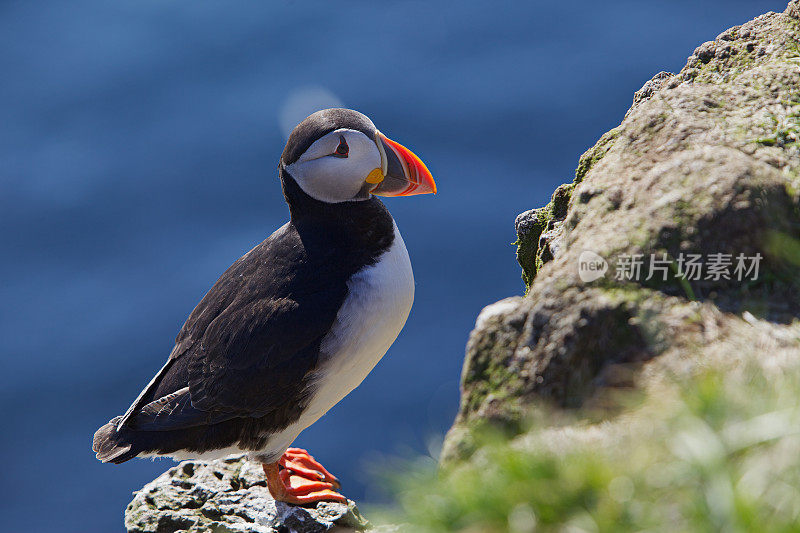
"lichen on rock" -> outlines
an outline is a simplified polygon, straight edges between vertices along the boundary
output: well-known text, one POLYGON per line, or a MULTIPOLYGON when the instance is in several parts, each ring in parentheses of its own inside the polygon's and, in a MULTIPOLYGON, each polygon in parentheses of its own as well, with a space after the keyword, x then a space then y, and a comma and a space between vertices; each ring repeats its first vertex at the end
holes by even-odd
POLYGON ((306 508, 274 501, 268 490, 260 466, 246 460, 244 456, 232 456, 228 458, 208 462, 198 461, 185 461, 170 469, 137 492, 125 511, 125 525, 129 533, 166 533, 177 532, 206 533, 317 533, 335 529, 339 531, 362 531, 369 525, 360 515, 354 503, 320 502, 306 508))
POLYGON ((800 342, 789 329, 800 313, 800 164, 800 2, 793 0, 784 13, 769 13, 727 31, 697 48, 679 74, 659 73, 635 94, 633 104, 620 125, 602 136, 595 146, 580 157, 574 181, 558 188, 547 206, 517 216, 518 253, 527 295, 490 307, 470 336, 462 379, 462 400, 456 422, 445 441, 444 462, 471 454, 470 429, 488 422, 511 432, 524 430, 525 413, 543 403, 562 409, 603 403, 605 390, 621 387, 648 388, 662 371, 683 372, 708 364, 726 343, 756 322, 765 334, 789 340, 786 349, 800 351, 800 342), (681 279, 677 259, 690 254, 761 257, 759 275, 754 279, 681 279), (636 280, 620 275, 620 257, 662 258, 669 269, 663 276, 644 271, 636 280), (578 269, 580 255, 589 250, 607 262, 605 275, 588 283, 581 280, 578 269))

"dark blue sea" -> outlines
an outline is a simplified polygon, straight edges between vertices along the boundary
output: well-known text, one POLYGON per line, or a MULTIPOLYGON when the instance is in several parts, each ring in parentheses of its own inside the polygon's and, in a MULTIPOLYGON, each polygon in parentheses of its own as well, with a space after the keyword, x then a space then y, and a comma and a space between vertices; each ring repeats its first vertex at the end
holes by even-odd
POLYGON ((216 2, 0 0, 0 376, 1 453, 0 527, 4 531, 102 533, 122 530, 122 515, 131 493, 173 464, 138 459, 119 466, 99 464, 89 449, 94 429, 123 411, 169 355, 175 335, 192 308, 229 264, 285 222, 287 215, 275 169, 289 128, 316 108, 341 105, 365 112, 384 133, 416 151, 438 180, 439 195, 387 200, 409 248, 417 281, 415 306, 403 333, 367 381, 297 440, 343 480, 346 494, 363 502, 387 498, 371 470, 398 456, 434 454, 457 409, 459 376, 467 336, 481 307, 524 290, 514 255, 514 216, 521 211, 545 204, 556 185, 571 180, 579 155, 622 119, 636 89, 660 70, 679 70, 696 45, 767 10, 783 11, 787 0, 500 2, 216 2))

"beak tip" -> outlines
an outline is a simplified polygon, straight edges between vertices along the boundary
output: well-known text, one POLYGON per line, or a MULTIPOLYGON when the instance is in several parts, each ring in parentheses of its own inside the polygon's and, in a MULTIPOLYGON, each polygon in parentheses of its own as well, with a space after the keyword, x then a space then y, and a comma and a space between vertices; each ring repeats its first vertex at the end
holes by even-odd
POLYGON ((382 190, 381 185, 376 188, 374 193, 383 196, 407 196, 432 193, 437 194, 437 187, 431 173, 419 157, 406 147, 388 138, 378 131, 376 137, 376 143, 381 153, 382 167, 387 166, 383 173, 395 177, 395 183, 402 183, 401 187, 397 187, 387 190, 382 190))
POLYGON ((429 172, 426 167, 427 176, 423 179, 424 183, 425 181, 429 187, 429 192, 435 195, 437 194, 438 190, 437 186, 430 172, 429 172))

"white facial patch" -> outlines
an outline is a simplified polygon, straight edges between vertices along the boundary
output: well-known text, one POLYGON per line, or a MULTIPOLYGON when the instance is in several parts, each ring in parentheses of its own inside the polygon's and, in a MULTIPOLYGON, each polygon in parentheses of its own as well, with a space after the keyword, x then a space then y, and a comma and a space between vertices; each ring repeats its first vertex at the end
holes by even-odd
POLYGON ((366 178, 373 169, 381 167, 381 155, 375 142, 362 132, 350 129, 339 129, 325 135, 313 143, 301 156, 297 161, 285 168, 306 194, 318 200, 330 203, 338 203, 355 199, 364 186, 366 178), (343 138, 349 150, 348 157, 339 157, 335 154, 343 138))

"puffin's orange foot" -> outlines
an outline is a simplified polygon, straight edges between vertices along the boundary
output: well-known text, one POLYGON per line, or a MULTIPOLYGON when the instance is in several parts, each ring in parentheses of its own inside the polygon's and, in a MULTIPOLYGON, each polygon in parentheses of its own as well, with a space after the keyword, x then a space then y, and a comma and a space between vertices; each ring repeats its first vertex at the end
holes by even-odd
POLYGON ((289 449, 293 451, 281 458, 278 462, 263 465, 268 488, 275 500, 300 505, 321 501, 334 501, 346 503, 346 498, 333 490, 339 486, 335 477, 331 475, 317 462, 303 450, 297 449, 289 449), (299 471, 295 471, 295 466, 299 466, 299 471))
POLYGON ((281 458, 278 462, 280 466, 290 470, 294 473, 311 480, 321 480, 332 484, 335 489, 340 488, 340 483, 338 479, 330 473, 304 449, 296 448, 288 448, 281 458))

